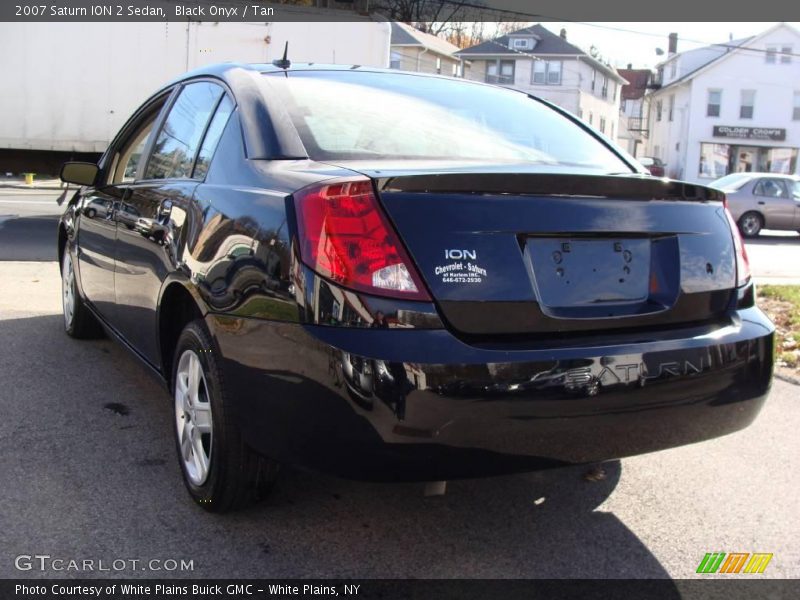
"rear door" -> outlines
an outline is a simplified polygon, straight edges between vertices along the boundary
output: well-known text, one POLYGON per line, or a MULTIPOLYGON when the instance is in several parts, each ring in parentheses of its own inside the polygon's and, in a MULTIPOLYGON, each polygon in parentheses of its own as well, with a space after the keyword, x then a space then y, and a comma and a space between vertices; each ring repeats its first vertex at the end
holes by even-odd
POLYGON ((157 303, 162 284, 169 273, 175 270, 183 257, 179 255, 183 236, 195 211, 191 209, 194 190, 204 177, 206 168, 222 129, 233 107, 233 103, 219 84, 209 81, 196 81, 185 85, 180 89, 160 126, 147 161, 125 198, 124 210, 117 213, 118 218, 115 271, 115 294, 118 311, 118 327, 123 336, 146 358, 156 365, 159 359, 157 336, 157 303))
POLYGON ((778 178, 762 178, 754 184, 753 193, 759 208, 765 216, 765 227, 776 229, 792 229, 794 225, 796 203, 792 197, 789 181, 778 178))

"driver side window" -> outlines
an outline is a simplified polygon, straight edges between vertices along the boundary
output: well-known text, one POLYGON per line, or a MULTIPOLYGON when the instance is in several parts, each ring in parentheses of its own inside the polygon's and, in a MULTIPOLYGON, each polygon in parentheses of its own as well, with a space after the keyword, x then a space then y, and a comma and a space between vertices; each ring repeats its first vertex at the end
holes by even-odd
POLYGON ((148 141, 152 132, 156 116, 154 115, 133 137, 121 151, 111 182, 112 184, 129 183, 134 181, 148 141))
POLYGON ((145 159, 144 155, 153 132, 155 124, 170 94, 166 93, 158 100, 149 106, 146 113, 127 138, 117 150, 114 157, 112 167, 109 172, 108 183, 114 185, 132 183, 137 177, 140 167, 145 159))

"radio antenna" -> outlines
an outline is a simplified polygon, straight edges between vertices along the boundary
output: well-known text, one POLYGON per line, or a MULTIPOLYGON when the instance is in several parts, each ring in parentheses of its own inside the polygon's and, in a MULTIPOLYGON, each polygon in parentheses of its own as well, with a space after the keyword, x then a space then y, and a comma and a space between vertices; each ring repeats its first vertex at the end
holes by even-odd
POLYGON ((283 69, 287 69, 291 67, 291 61, 287 58, 288 52, 288 41, 286 41, 285 46, 284 53, 282 59, 277 59, 272 61, 272 63, 275 67, 283 69))

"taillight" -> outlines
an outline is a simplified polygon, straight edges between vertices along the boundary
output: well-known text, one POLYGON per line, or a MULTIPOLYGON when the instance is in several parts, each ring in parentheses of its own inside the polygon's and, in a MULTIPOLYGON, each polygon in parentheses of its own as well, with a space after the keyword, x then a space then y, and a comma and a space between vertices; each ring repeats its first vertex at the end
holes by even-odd
POLYGON ((294 194, 300 238, 300 254, 303 262, 320 274, 345 287, 372 294, 415 300, 430 300, 422 281, 392 227, 380 208, 370 180, 356 179, 307 188, 294 194))
POLYGON ((738 226, 728 208, 726 198, 723 201, 724 210, 729 223, 733 239, 736 259, 737 287, 741 287, 747 284, 751 278, 751 273, 748 256, 742 239, 740 233, 738 226))

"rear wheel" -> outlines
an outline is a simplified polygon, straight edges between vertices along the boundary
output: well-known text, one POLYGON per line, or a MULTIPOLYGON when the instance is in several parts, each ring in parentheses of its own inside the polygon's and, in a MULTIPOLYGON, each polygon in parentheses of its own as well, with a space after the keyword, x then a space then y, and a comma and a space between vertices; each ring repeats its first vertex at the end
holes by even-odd
POLYGON ((763 226, 763 218, 757 212, 746 212, 739 220, 739 227, 743 236, 748 237, 757 237, 763 226))
POLYGON ((205 509, 214 512, 224 512, 245 506, 264 497, 275 481, 279 466, 277 462, 257 454, 244 443, 239 429, 231 415, 231 402, 227 393, 220 368, 220 357, 202 320, 195 320, 187 325, 179 337, 173 362, 175 366, 172 381, 174 401, 176 445, 185 484, 194 501, 205 509))
POLYGON ((86 306, 77 288, 74 265, 69 249, 65 248, 63 254, 61 269, 62 279, 62 302, 65 330, 67 334, 74 338, 83 339, 91 339, 103 336, 103 330, 95 317, 86 306))

